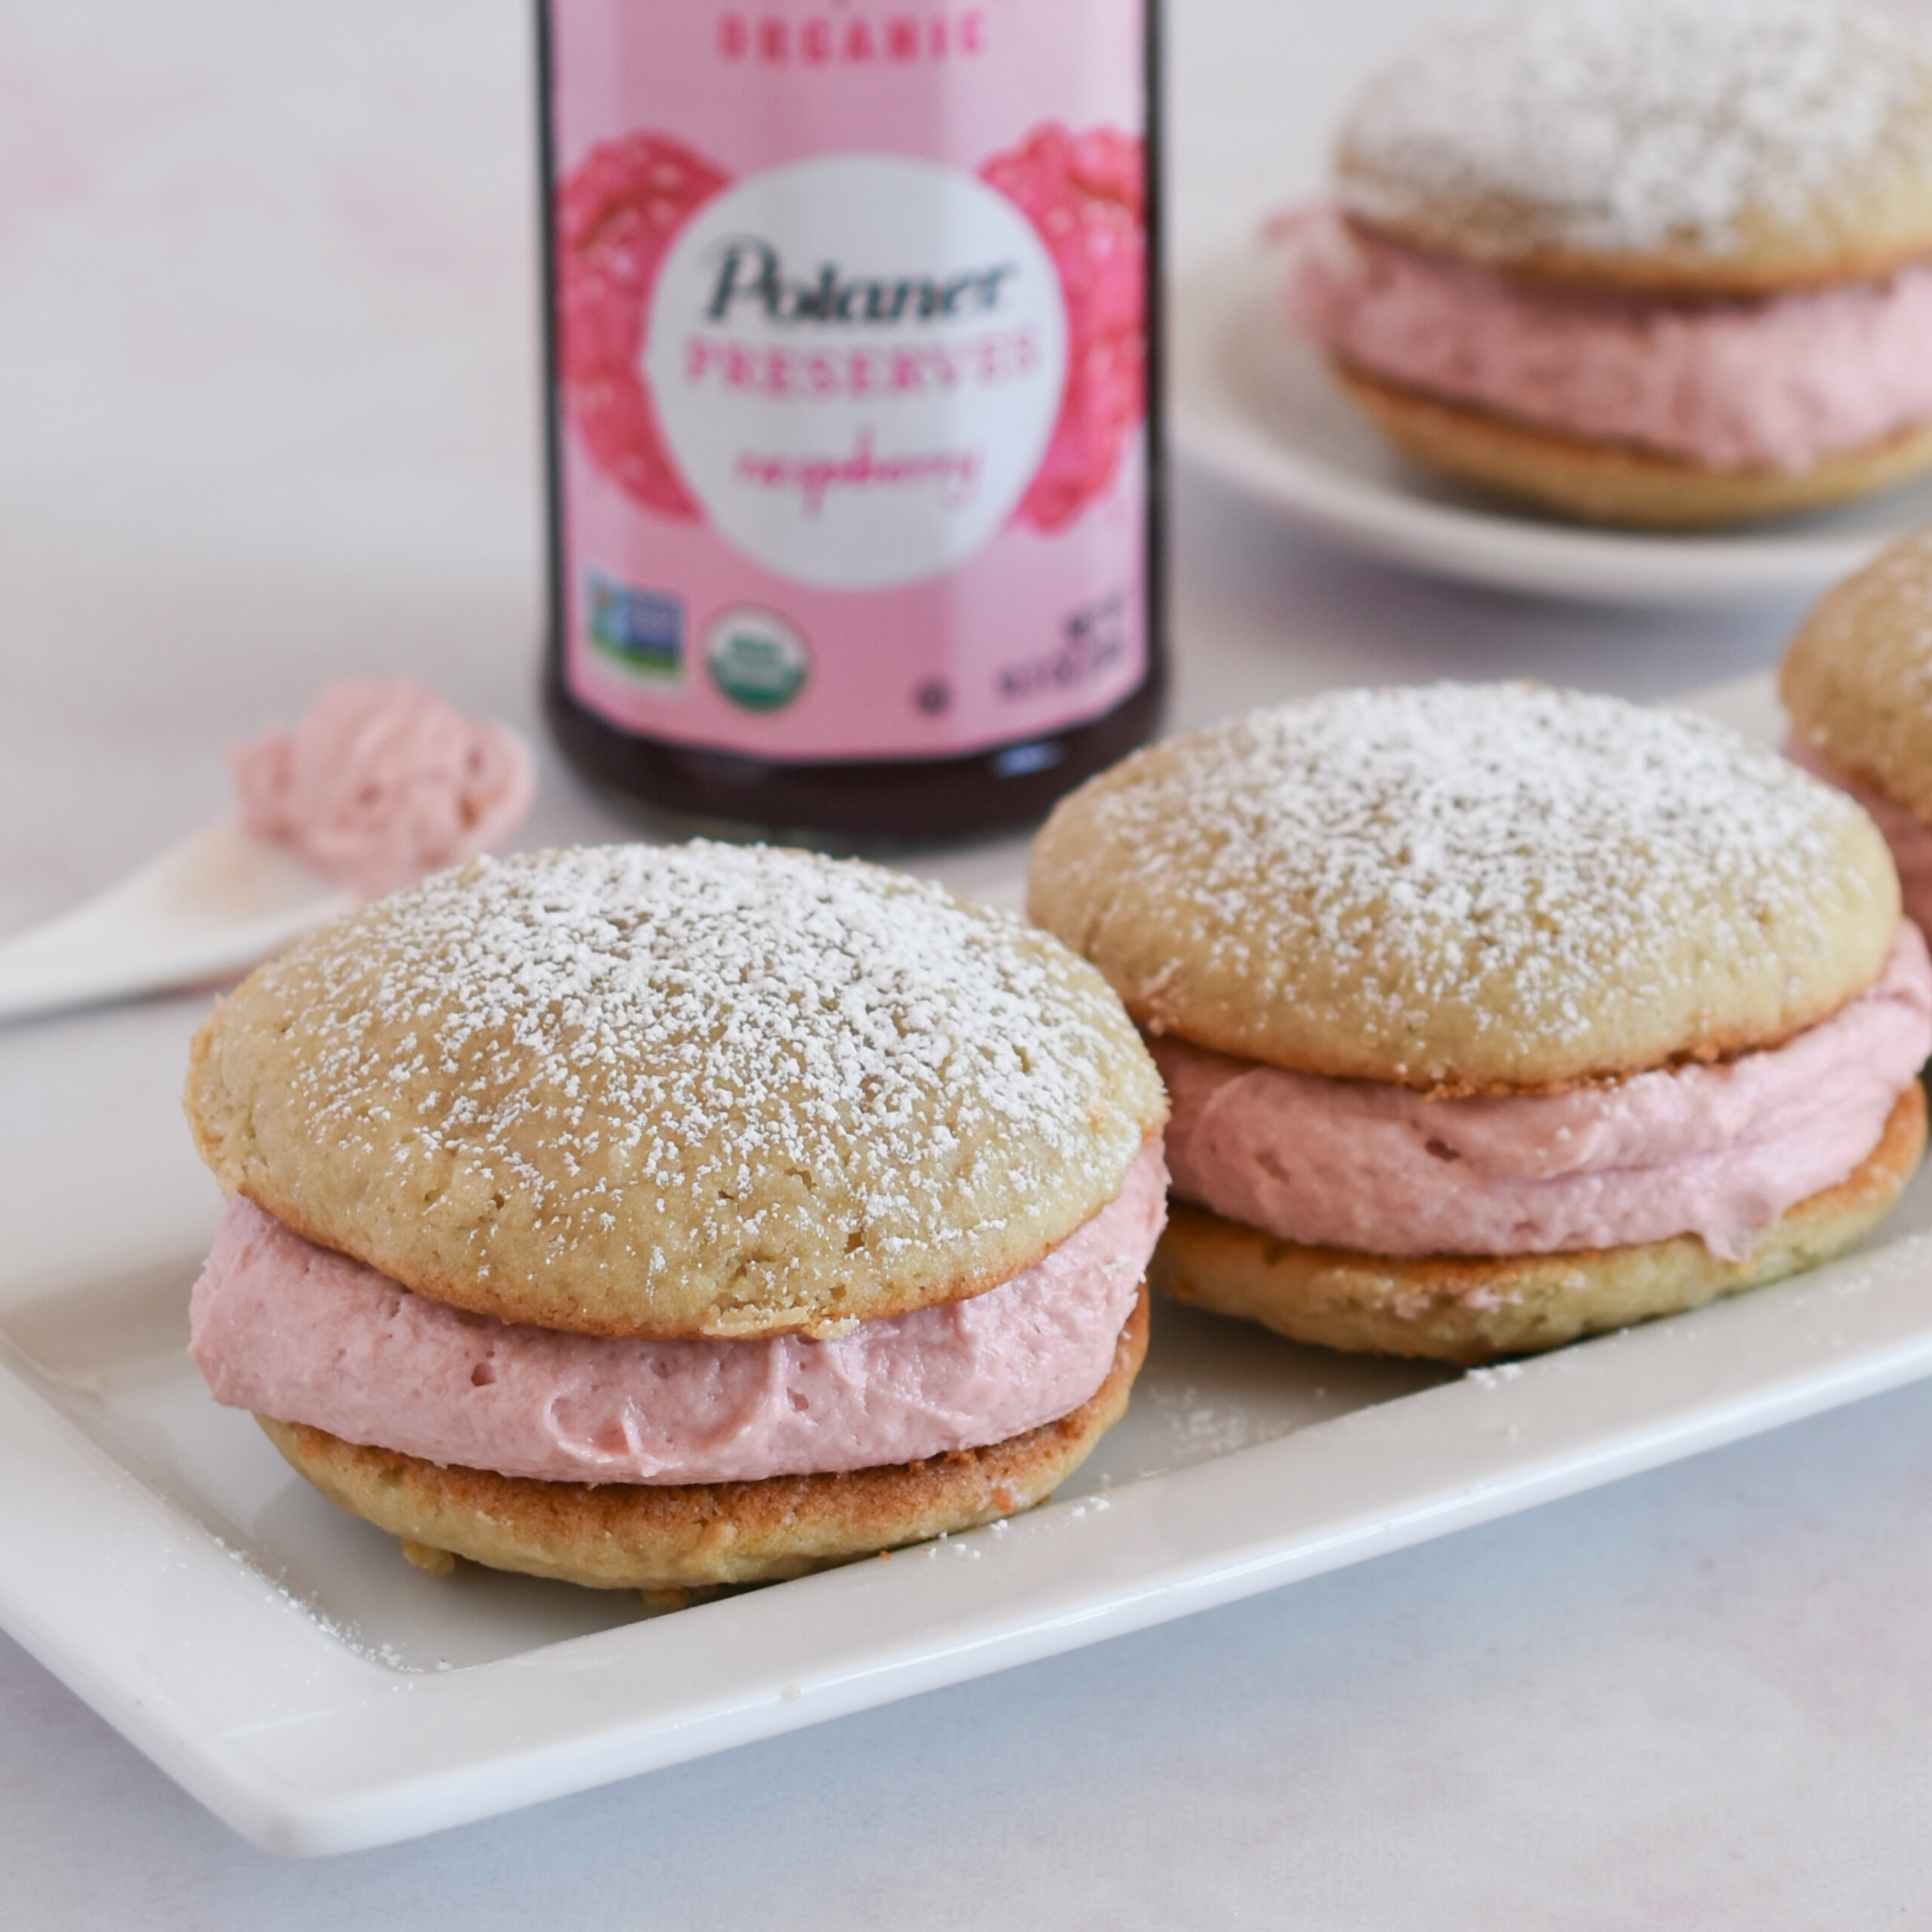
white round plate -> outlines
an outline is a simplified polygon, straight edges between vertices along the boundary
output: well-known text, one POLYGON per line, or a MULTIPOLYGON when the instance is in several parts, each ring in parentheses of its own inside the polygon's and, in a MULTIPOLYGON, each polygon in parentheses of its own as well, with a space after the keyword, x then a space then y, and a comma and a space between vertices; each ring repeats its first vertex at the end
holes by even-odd
POLYGON ((1186 460, 1333 539, 1374 556, 1460 580, 1543 594, 1621 604, 1688 603, 1814 593, 1866 562, 1885 540, 1932 517, 1932 476, 1853 503, 1722 535, 1641 535, 1583 528, 1543 517, 1414 467, 1374 432, 1331 383, 1320 358, 1279 320, 1278 260, 1259 247, 1211 259, 1183 278, 1173 297, 1170 371, 1173 448, 1186 460))

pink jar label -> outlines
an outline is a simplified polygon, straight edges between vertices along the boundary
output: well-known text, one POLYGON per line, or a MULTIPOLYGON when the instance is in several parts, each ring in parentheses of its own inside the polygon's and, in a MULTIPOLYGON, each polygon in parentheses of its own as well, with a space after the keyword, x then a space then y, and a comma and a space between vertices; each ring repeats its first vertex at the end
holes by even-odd
POLYGON ((564 676, 579 703, 636 734, 779 759, 951 756, 1045 735, 1106 713, 1140 688, 1146 666, 1145 78, 1142 0, 551 0, 549 11, 564 676))

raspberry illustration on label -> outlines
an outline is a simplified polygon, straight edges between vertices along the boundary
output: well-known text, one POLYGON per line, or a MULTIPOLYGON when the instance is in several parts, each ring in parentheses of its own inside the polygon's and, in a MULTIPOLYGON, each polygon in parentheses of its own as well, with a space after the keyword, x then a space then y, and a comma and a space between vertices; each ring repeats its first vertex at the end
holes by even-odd
MULTIPOLYGON (((1053 263, 1062 309, 1065 366, 1051 439, 1014 514, 1045 532, 1063 528, 1112 482, 1124 440, 1145 413, 1145 155, 1140 140, 1105 128, 1078 135, 1051 123, 981 167, 978 176, 1023 214, 1053 263)), ((638 502, 661 515, 691 518, 704 514, 666 444, 660 409, 642 366, 659 278, 683 229, 706 204, 740 184, 669 135, 642 131, 595 147, 558 189, 562 373, 573 424, 593 458, 638 502)), ((1000 262, 946 275, 841 278, 836 263, 820 262, 809 275, 787 276, 779 249, 760 235, 736 233, 733 208, 717 224, 725 240, 696 250, 711 292, 700 310, 705 322, 726 325, 746 309, 776 330, 811 323, 944 322, 995 314, 1017 266, 1000 262)), ((1021 330, 943 348, 807 351, 692 332, 681 340, 683 373, 694 389, 715 377, 723 388, 771 398, 894 396, 955 391, 974 377, 1023 376, 1041 354, 1037 337, 1021 330)), ((830 479, 811 483, 827 460, 740 455, 740 475, 755 480, 795 474, 815 513, 830 479)), ((877 158, 838 156, 823 190, 843 220, 880 170, 877 158)), ((944 460, 928 455, 928 471, 953 476, 978 466, 970 451, 944 460)), ((795 205, 811 186, 789 180, 779 192, 795 205)))
POLYGON ((595 147, 556 193, 555 219, 558 254, 558 320, 560 372, 573 426, 598 463, 637 502, 662 515, 692 518, 701 515, 665 452, 653 403, 641 376, 639 361, 651 294, 662 259, 678 231, 705 202, 729 186, 729 177, 673 137, 641 131, 595 147))
POLYGON ((1056 125, 1037 129, 1020 148, 987 163, 980 172, 1026 214, 1055 260, 1066 305, 1070 340, 1062 406, 1048 454, 1020 506, 1019 515, 1044 531, 1059 530, 1105 491, 1115 473, 1124 440, 1144 415, 1146 389, 1146 170, 1141 140, 1105 128, 1076 136, 1056 125))

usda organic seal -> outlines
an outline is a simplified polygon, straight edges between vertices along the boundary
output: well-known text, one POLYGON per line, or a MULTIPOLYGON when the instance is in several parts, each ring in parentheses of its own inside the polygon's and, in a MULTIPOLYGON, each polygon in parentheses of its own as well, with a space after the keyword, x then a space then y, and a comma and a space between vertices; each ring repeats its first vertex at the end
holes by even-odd
POLYGON ((705 659, 712 678, 722 694, 740 707, 756 712, 776 712, 791 703, 805 684, 809 667, 809 653, 804 638, 795 627, 773 612, 755 607, 729 608, 714 618, 705 632, 705 659))

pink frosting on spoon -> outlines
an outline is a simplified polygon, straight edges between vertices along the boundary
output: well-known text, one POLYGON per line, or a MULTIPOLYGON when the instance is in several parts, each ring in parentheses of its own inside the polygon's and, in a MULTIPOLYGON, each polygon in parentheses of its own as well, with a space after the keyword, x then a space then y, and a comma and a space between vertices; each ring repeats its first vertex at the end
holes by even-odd
POLYGON ((230 1202, 191 1300, 191 1353, 218 1401, 435 1461, 549 1480, 671 1484, 744 1480, 900 1463, 1001 1440, 1059 1419, 1091 1397, 1106 1377, 1164 1219, 1167 1174, 1158 1137, 1135 1159, 1117 1197, 1035 1266, 977 1297, 859 1325, 830 1341, 790 1335, 736 1340, 610 1339, 499 1322, 419 1297, 361 1263, 306 1241, 244 1198, 230 1202))
POLYGON ((1761 299, 1669 300, 1540 286, 1392 244, 1347 226, 1334 212, 1319 209, 1277 224, 1293 243, 1288 306, 1296 325, 1349 363, 1401 384, 1584 438, 1638 445, 1715 469, 1804 472, 1832 454, 1872 445, 1932 418, 1932 263, 1915 263, 1887 278, 1761 299))
POLYGON ((506 728, 467 718, 416 683, 348 681, 331 685, 291 734, 276 731, 228 752, 246 825, 258 835, 291 844, 312 865, 366 897, 380 897, 457 860, 473 856, 505 838, 526 812, 534 792, 534 772, 528 748, 506 728))
POLYGON ((1896 1100, 1932 1051, 1932 967, 1918 928, 1905 921, 1879 980, 1829 1019, 1774 1048, 1713 1065, 1687 1064, 1554 1094, 1431 1099, 1392 1083, 1319 1077, 1223 1056, 1168 1037, 1150 1043, 1173 1103, 1167 1139, 1176 1196, 1288 1241, 1394 1256, 1546 1253, 1623 1246, 1694 1233, 1715 1255, 1737 1260, 1793 1204, 1847 1177, 1876 1144, 1896 1100))
POLYGON ((1889 846, 1899 875, 1904 911, 1924 932, 1932 933, 1932 830, 1906 808, 1834 763, 1824 752, 1794 732, 1783 746, 1786 757, 1850 795, 1875 821, 1889 846))

